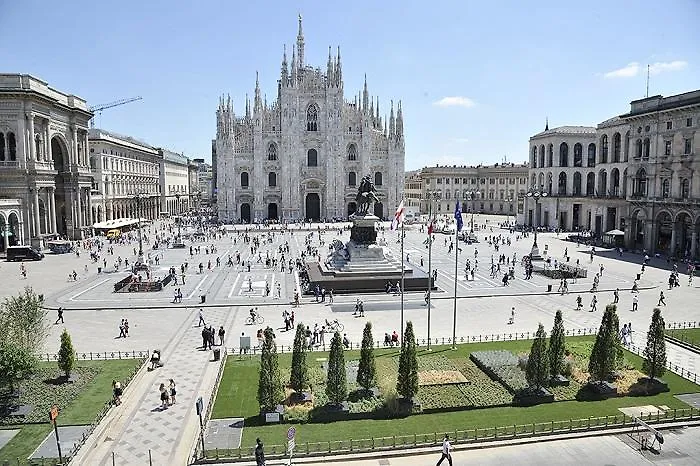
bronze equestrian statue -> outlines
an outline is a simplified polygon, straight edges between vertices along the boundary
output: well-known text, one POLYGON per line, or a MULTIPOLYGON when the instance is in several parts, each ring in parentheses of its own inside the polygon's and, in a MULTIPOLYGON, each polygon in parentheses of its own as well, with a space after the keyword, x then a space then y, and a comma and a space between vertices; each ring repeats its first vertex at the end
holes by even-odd
POLYGON ((371 204, 379 201, 378 194, 372 181, 370 175, 365 175, 361 180, 355 200, 357 204, 357 209, 355 213, 357 215, 367 215, 371 204))

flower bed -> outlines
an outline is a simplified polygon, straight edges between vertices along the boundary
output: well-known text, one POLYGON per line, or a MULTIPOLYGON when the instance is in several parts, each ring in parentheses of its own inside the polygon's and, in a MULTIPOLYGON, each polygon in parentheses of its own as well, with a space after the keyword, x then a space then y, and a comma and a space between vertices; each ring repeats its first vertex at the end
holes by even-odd
POLYGON ((525 372, 518 366, 519 359, 510 351, 502 350, 495 351, 480 351, 471 353, 470 358, 478 367, 494 379, 502 383, 508 391, 514 395, 528 386, 525 376, 525 372))
POLYGON ((430 370, 426 371, 422 371, 418 372, 419 386, 443 385, 447 384, 466 383, 469 382, 464 375, 458 370, 430 370))

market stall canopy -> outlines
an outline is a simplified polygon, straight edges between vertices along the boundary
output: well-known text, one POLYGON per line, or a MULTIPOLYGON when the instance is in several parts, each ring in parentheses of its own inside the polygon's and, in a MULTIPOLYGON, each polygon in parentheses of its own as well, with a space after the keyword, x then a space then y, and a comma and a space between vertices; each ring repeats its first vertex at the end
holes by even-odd
MULTIPOLYGON (((110 220, 107 221, 94 223, 92 228, 105 230, 122 228, 128 226, 136 225, 139 223, 139 219, 129 218, 122 218, 118 219, 110 220)), ((149 219, 141 218, 140 221, 143 224, 150 223, 149 219)))
POLYGON ((623 231, 616 229, 612 230, 611 230, 605 233, 605 235, 616 236, 624 236, 625 233, 623 231))

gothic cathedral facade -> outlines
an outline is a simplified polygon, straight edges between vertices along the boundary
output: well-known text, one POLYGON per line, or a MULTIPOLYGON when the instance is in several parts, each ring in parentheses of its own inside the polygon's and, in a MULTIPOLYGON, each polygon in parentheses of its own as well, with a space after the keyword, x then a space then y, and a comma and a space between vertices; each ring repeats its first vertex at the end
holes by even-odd
POLYGON ((252 109, 247 97, 244 115, 235 116, 230 97, 221 98, 217 109, 216 162, 218 216, 221 221, 249 223, 266 221, 329 220, 346 218, 355 211, 357 188, 363 176, 370 175, 380 196, 380 202, 374 204, 374 214, 381 218, 390 217, 403 197, 405 151, 402 108, 399 101, 395 114, 392 100, 388 119, 380 116, 379 99, 370 98, 365 77, 364 90, 350 101, 345 99, 340 51, 332 58, 330 48, 326 71, 306 65, 304 58, 304 40, 301 17, 299 17, 299 30, 290 65, 284 52, 275 101, 269 105, 262 97, 257 76, 252 109))

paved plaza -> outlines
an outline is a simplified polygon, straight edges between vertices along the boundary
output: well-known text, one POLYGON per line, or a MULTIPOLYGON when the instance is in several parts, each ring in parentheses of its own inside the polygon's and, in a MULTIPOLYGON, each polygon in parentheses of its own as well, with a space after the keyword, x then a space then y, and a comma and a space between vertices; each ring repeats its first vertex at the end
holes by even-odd
MULTIPOLYGON (((280 257, 279 247, 288 241, 291 252, 284 258, 295 258, 304 247, 309 230, 275 234, 272 243, 260 245, 263 260, 260 264, 247 245, 231 233, 214 242, 216 254, 203 254, 211 242, 195 243, 203 253, 190 256, 189 247, 185 249, 153 250, 144 242, 144 252, 159 256, 159 265, 153 267, 155 277, 165 275, 170 268, 189 262, 184 285, 170 286, 158 293, 113 293, 113 284, 126 276, 126 272, 112 271, 115 259, 120 256, 134 262, 136 243, 114 246, 114 256, 107 254, 107 272, 99 273, 87 254, 48 255, 42 263, 27 263, 28 277, 20 280, 18 264, 1 262, 0 271, 6 276, 1 296, 16 295, 26 284, 44 294, 52 325, 59 305, 65 309, 65 324, 53 325, 44 352, 57 353, 62 329, 69 329, 77 352, 127 351, 160 348, 166 365, 152 372, 140 371, 127 389, 121 406, 112 410, 78 454, 76 464, 112 464, 112 453, 116 464, 146 464, 150 454, 153 464, 184 464, 196 441, 199 423, 193 406, 200 395, 206 406, 213 390, 220 364, 212 361, 212 352, 201 351, 201 327, 197 327, 200 307, 207 325, 226 328, 226 346, 236 352, 240 334, 254 337, 259 326, 244 325, 249 309, 256 306, 266 323, 276 329, 283 327, 282 311, 295 309, 296 321, 311 325, 338 318, 352 343, 360 343, 365 321, 372 321, 376 340, 385 332, 400 331, 400 296, 380 293, 362 296, 366 318, 352 316, 356 295, 336 295, 333 304, 304 296, 300 307, 292 308, 292 296, 299 286, 298 274, 264 267, 265 254, 280 257), (173 377, 178 387, 177 404, 161 412, 159 407, 158 385, 173 377), (227 266, 228 255, 237 253, 252 267, 227 266), (119 322, 125 317, 130 323, 129 338, 119 338, 119 322), (183 303, 172 304, 174 289, 182 288, 183 303), (69 282, 66 277, 75 269, 79 280, 69 282), (266 281, 271 287, 270 297, 264 294, 266 281), (274 296, 279 282, 282 297, 274 296), (206 304, 200 305, 200 295, 206 295, 206 304)), ((563 240, 566 236, 549 233, 537 235, 541 251, 547 246, 550 256, 561 261, 566 248, 573 262, 588 268, 588 278, 569 284, 569 294, 556 293, 559 284, 535 273, 530 281, 524 280, 519 258, 530 252, 533 237, 523 238, 498 227, 494 217, 488 217, 488 226, 477 233, 480 244, 463 245, 458 264, 457 338, 508 333, 528 334, 535 331, 540 321, 550 329, 557 309, 564 311, 564 327, 573 330, 598 328, 606 304, 612 301, 614 288, 620 288, 619 314, 621 323, 632 323, 634 344, 643 346, 651 315, 663 288, 667 305, 663 310, 666 322, 700 321, 700 309, 693 305, 698 296, 698 279, 690 286, 681 266, 681 287, 668 291, 669 266, 664 259, 654 258, 639 281, 639 310, 633 313, 631 288, 643 258, 627 252, 621 257, 611 251, 599 250, 591 264, 587 247, 563 240), (498 254, 517 258, 516 277, 508 287, 490 275, 491 255, 497 261, 498 254), (592 276, 604 265, 596 312, 590 312, 592 276), (508 235, 513 242, 496 252, 483 240, 486 235, 508 235), (464 280, 464 263, 468 257, 473 263, 476 249, 479 265, 474 280, 464 280), (576 295, 582 295, 584 310, 576 311, 576 295), (516 313, 514 324, 508 324, 512 306, 516 313), (548 284, 553 284, 553 292, 547 292, 548 284)), ((437 233, 432 252, 432 267, 438 270, 438 290, 432 295, 430 336, 440 342, 452 337, 454 278, 454 253, 448 254, 449 237, 437 233)), ((419 343, 426 339, 428 313, 422 293, 406 293, 404 319, 413 321, 419 343)), ((428 250, 424 243, 427 235, 416 226, 406 227, 405 250, 413 267, 428 269, 428 250)), ((696 373, 696 354, 669 344, 668 361, 696 373)), ((321 236, 325 243, 322 254, 334 239, 349 240, 349 230, 339 234, 335 224, 321 236)), ((382 235, 393 255, 400 257, 398 234, 387 229, 382 235)), ((294 332, 276 331, 278 345, 292 345, 294 332)), ((318 245, 317 225, 313 225, 313 245, 318 245)), ((482 224, 487 218, 476 216, 475 223, 482 224)), ((159 221, 150 228, 160 228, 159 221)))

